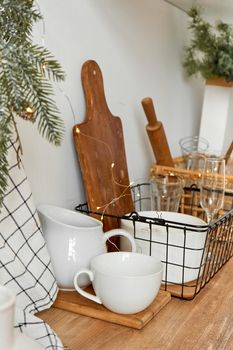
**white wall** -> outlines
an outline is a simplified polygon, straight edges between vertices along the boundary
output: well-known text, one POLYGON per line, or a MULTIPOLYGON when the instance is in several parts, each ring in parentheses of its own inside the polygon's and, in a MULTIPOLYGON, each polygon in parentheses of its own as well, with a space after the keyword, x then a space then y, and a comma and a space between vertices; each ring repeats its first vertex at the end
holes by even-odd
POLYGON ((162 0, 71 0, 67 1, 49 0, 39 0, 38 2, 45 21, 45 35, 43 35, 42 22, 35 28, 36 41, 41 43, 44 36, 46 46, 61 63, 66 73, 66 81, 56 89, 56 101, 66 125, 66 135, 62 146, 57 149, 39 136, 35 127, 24 121, 18 122, 24 151, 24 163, 36 204, 45 202, 71 208, 85 200, 79 166, 73 146, 72 131, 73 124, 84 121, 85 105, 80 76, 81 66, 88 59, 96 60, 103 73, 107 101, 112 114, 120 116, 123 125, 129 175, 132 182, 148 176, 150 166, 155 160, 145 131, 146 119, 140 102, 143 97, 149 96, 153 98, 158 118, 164 125, 173 156, 179 155, 178 141, 181 137, 198 133, 203 91, 203 84, 197 80, 185 80, 181 62, 187 24, 187 15, 162 0), (75 115, 75 121, 67 97, 71 102, 75 115))

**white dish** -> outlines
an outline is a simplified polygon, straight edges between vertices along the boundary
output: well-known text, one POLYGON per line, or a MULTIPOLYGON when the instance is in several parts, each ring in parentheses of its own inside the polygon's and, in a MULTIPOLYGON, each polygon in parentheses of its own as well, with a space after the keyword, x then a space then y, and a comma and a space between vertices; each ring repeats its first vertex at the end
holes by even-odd
POLYGON ((42 350, 44 349, 39 343, 20 332, 20 330, 16 329, 14 331, 14 337, 15 335, 13 347, 10 349, 8 350, 42 350))
MULTIPOLYGON (((41 320, 35 316, 29 313, 24 312, 24 310, 20 308, 15 306, 16 300, 16 296, 12 290, 5 286, 0 285, 0 350, 42 350, 46 348, 51 348, 52 344, 53 335, 56 337, 55 333, 41 320), (38 342, 33 339, 39 339, 43 344, 43 346, 38 342), (21 333, 19 325, 22 325, 22 329, 24 333, 21 333), (18 326, 14 329, 14 324, 18 326), (30 332, 30 336, 28 335, 30 332)), ((60 344, 60 340, 57 337, 56 344, 60 344)))
MULTIPOLYGON (((175 223, 163 226, 152 224, 152 235, 151 240, 157 243, 152 242, 150 248, 150 227, 148 223, 135 221, 137 251, 146 254, 154 256, 161 260, 164 265, 163 281, 167 281, 169 283, 185 283, 196 279, 199 273, 205 242, 207 230, 207 224, 199 218, 189 215, 172 212, 140 211, 137 213, 141 216, 152 218, 160 218, 168 221, 172 221, 175 223), (193 228, 188 225, 194 225, 193 228)), ((133 235, 134 235, 133 221, 121 219, 121 227, 125 229, 133 235)), ((121 250, 127 250, 127 242, 123 239, 121 239, 121 250)))

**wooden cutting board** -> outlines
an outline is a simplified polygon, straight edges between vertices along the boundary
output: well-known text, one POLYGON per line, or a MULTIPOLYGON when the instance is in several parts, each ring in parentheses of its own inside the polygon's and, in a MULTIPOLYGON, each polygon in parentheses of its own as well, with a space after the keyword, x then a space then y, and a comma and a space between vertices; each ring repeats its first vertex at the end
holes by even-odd
MULTIPOLYGON (((76 125, 73 128, 74 143, 79 160, 88 204, 90 210, 104 214, 116 215, 120 216, 133 211, 133 203, 129 186, 129 181, 123 134, 122 125, 120 118, 112 115, 107 105, 104 90, 103 79, 101 71, 97 63, 93 60, 89 60, 84 63, 82 67, 81 76, 86 102, 86 114, 84 122, 76 125)), ((119 227, 119 222, 114 218, 105 218, 103 222, 104 224, 104 231, 114 228, 119 227)), ((100 220, 100 215, 96 217, 100 220)))
MULTIPOLYGON (((144 310, 138 313, 127 315, 114 313, 107 309, 103 306, 83 297, 75 291, 59 291, 58 295, 53 307, 91 317, 109 322, 118 324, 137 329, 142 329, 171 299, 171 295, 169 292, 160 290, 151 305, 144 310)), ((93 293, 92 287, 88 287, 87 291, 93 293)))

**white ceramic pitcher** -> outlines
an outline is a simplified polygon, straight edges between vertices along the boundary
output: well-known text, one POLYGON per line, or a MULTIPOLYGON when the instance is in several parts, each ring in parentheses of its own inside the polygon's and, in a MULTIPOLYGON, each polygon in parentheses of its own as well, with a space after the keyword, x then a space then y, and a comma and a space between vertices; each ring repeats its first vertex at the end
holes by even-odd
MULTIPOLYGON (((38 212, 42 227, 42 229, 50 255, 55 275, 59 288, 65 290, 74 290, 73 278, 78 269, 83 268, 89 268, 91 259, 96 256, 107 252, 106 241, 111 237, 119 235, 126 237, 131 242, 131 251, 136 252, 136 247, 135 242, 131 235, 126 230, 120 229, 113 229, 103 234, 103 226, 102 222, 87 215, 63 208, 45 204, 38 207, 38 212)), ((89 279, 85 274, 79 278, 79 286, 84 287, 91 283, 89 279)))

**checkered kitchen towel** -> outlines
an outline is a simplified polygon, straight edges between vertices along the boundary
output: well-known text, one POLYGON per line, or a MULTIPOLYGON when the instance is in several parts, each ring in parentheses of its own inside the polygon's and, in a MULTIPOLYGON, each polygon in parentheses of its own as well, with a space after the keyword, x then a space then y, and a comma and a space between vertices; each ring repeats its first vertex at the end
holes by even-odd
POLYGON ((32 195, 22 163, 18 164, 16 155, 17 141, 9 145, 8 155, 9 159, 9 175, 8 186, 4 200, 3 207, 0 212, 0 284, 4 285, 13 291, 16 295, 16 315, 15 326, 20 327, 21 331, 38 340, 45 349, 64 349, 59 339, 46 323, 32 315, 36 312, 41 311, 51 306, 55 299, 58 291, 57 285, 51 265, 50 259, 41 230, 35 206, 33 205, 32 195))

